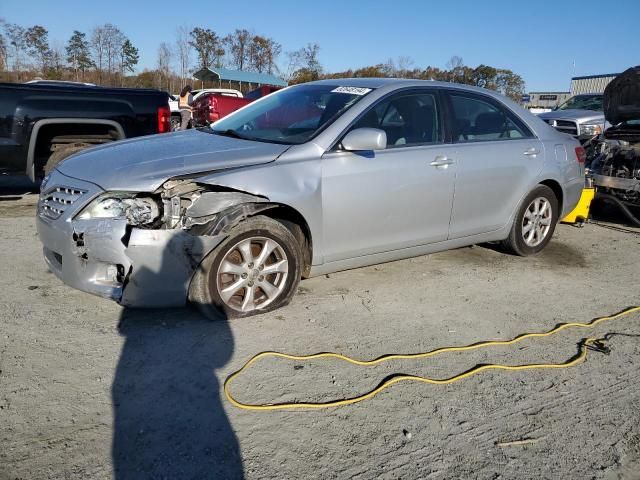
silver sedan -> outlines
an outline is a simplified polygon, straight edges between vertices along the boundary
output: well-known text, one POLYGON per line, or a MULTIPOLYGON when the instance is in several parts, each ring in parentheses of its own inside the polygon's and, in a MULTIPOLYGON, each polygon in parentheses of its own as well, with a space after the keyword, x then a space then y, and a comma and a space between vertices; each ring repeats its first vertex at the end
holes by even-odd
POLYGON ((290 87, 256 101, 207 128, 121 141, 82 152, 62 162, 42 184, 37 223, 47 265, 62 281, 78 289, 115 300, 126 306, 176 306, 191 301, 210 317, 241 317, 278 308, 289 302, 302 278, 484 242, 501 242, 506 250, 521 256, 539 253, 550 240, 557 222, 577 204, 584 182, 584 152, 575 139, 558 132, 501 95, 487 90, 449 83, 390 79, 338 79, 290 87))

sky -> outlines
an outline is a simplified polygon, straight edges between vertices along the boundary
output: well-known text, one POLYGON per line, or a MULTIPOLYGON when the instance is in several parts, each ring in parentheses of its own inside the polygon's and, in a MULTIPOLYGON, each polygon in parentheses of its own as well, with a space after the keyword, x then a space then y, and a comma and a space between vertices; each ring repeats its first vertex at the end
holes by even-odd
MULTIPOLYGON (((338 71, 386 62, 390 58, 409 56, 415 67, 434 66, 444 68, 453 54, 461 57, 466 65, 474 67, 481 64, 510 69, 524 77, 527 91, 569 91, 571 76, 621 72, 631 66, 640 64, 637 21, 640 16, 640 0, 594 1, 560 0, 556 1, 488 0, 482 2, 469 0, 422 1, 298 0, 187 1, 141 0, 0 0, 0 18, 25 26, 40 24, 49 30, 50 43, 64 45, 74 29, 87 32, 97 25, 112 23, 120 28, 140 51, 141 60, 137 70, 155 67, 159 42, 174 43, 176 28, 180 25, 207 27, 223 36, 239 27, 271 37, 281 44, 284 52, 298 49, 311 42, 320 44, 320 60, 326 72, 338 71)), ((286 67, 285 56, 281 55, 280 65, 286 67)))

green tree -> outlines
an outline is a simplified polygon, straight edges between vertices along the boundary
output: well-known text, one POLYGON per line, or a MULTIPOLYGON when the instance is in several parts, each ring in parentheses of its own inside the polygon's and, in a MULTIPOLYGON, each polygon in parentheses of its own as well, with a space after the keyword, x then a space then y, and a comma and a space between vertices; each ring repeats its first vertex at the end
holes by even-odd
POLYGON ((222 41, 214 30, 197 27, 190 32, 191 40, 189 43, 196 51, 198 58, 198 66, 202 69, 214 66, 222 67, 222 59, 225 53, 222 41))
POLYGON ((68 63, 74 71, 76 80, 80 79, 84 80, 86 70, 96 66, 91 57, 89 41, 86 38, 86 34, 75 29, 65 48, 66 54, 66 59, 68 63), (82 76, 78 76, 80 72, 82 76))
POLYGON ((473 85, 484 88, 493 89, 495 90, 497 87, 496 78, 498 73, 496 68, 481 64, 475 68, 471 74, 471 80, 473 85))
POLYGON ((377 65, 360 68, 354 71, 353 74, 354 77, 361 77, 365 78, 374 77, 389 77, 387 66, 383 64, 377 64, 377 65))
POLYGON ((245 29, 237 29, 231 34, 227 35, 224 39, 224 43, 227 47, 230 54, 233 66, 242 71, 249 63, 249 47, 252 37, 251 33, 245 29))
POLYGON ((271 74, 278 71, 276 61, 282 50, 281 45, 271 38, 258 35, 255 35, 252 39, 249 45, 249 64, 251 69, 260 73, 264 72, 271 74))
POLYGON ((525 83, 521 76, 516 74, 510 70, 506 69, 499 69, 497 75, 496 80, 497 90, 504 95, 509 97, 518 103, 525 92, 525 83))
POLYGON ((120 57, 121 73, 123 76, 127 73, 132 73, 135 71, 135 67, 139 61, 139 50, 131 42, 127 37, 122 44, 120 52, 120 57))
POLYGON ((49 46, 48 35, 48 30, 38 24, 29 28, 25 32, 25 41, 29 54, 36 59, 38 69, 41 73, 45 74, 51 62, 52 52, 49 46))

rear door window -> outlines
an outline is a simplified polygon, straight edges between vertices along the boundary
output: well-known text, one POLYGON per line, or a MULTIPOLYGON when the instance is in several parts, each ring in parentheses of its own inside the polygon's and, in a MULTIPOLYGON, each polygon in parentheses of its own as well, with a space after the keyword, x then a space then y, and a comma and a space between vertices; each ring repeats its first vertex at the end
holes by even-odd
POLYGON ((513 113, 496 102, 480 95, 454 92, 449 92, 452 115, 453 138, 455 142, 471 142, 505 140, 532 138, 533 134, 527 126, 513 113))

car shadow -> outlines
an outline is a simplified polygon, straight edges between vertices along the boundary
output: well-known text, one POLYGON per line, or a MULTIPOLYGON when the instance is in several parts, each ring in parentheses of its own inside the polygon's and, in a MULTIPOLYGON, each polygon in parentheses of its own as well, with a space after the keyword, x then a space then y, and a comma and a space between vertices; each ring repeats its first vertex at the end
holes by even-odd
MULTIPOLYGON (((112 387, 112 398, 114 414, 112 454, 114 479, 240 479, 244 477, 239 442, 223 409, 221 386, 214 371, 224 366, 232 356, 234 345, 233 337, 226 318, 215 321, 207 320, 194 309, 186 308, 164 309, 125 309, 121 313, 118 329, 124 340, 112 387)), ((155 274, 160 281, 171 282, 162 267, 155 274)))
POLYGON ((11 199, 18 199, 27 194, 39 193, 39 182, 32 182, 28 177, 21 175, 0 175, 0 199, 6 200, 11 199))

